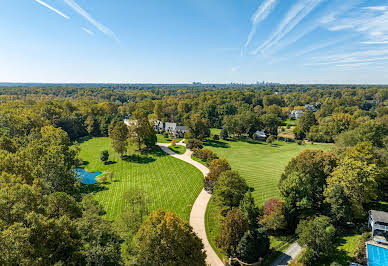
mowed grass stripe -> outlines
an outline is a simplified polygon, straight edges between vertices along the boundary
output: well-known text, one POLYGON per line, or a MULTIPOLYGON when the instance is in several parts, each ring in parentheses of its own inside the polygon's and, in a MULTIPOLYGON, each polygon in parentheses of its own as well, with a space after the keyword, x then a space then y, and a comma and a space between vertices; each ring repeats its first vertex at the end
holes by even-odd
POLYGON ((124 193, 132 187, 137 187, 144 190, 148 199, 149 208, 151 212, 157 209, 161 209, 174 212, 184 219, 188 221, 190 213, 191 207, 202 189, 203 181, 203 177, 200 171, 191 165, 170 156, 159 150, 148 155, 142 162, 136 161, 124 161, 111 149, 110 139, 106 138, 94 138, 80 144, 80 158, 87 162, 86 170, 91 171, 114 171, 114 179, 112 183, 108 179, 109 184, 100 186, 100 191, 93 192, 94 196, 103 206, 107 213, 106 218, 112 220, 116 219, 125 208, 127 203, 122 200, 124 193), (110 160, 117 162, 110 165, 105 165, 100 161, 99 156, 102 150, 108 150, 110 154, 110 160))
POLYGON ((282 173, 290 160, 304 150, 309 149, 320 149, 327 151, 331 149, 331 145, 319 144, 308 144, 298 145, 295 143, 280 142, 276 141, 274 144, 270 145, 262 142, 248 141, 242 139, 237 141, 220 141, 218 142, 212 141, 205 143, 205 147, 215 151, 221 157, 229 160, 233 170, 237 170, 246 180, 249 186, 254 188, 253 195, 258 205, 262 205, 265 201, 273 197, 278 197, 279 194, 277 186, 282 173))

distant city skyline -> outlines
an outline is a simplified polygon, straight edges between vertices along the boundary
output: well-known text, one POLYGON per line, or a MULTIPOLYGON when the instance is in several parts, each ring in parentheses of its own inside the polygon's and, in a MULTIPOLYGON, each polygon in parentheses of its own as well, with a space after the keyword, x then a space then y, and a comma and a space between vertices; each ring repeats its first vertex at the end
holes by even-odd
POLYGON ((2 37, 0 44, 0 82, 33 83, 58 83, 191 84, 196 81, 205 84, 254 84, 264 81, 286 84, 388 84, 388 0, 298 0, 292 1, 270 0, 216 0, 212 1, 200 0, 132 0, 98 1, 76 0, 3 0, 0 21, 0 33, 2 37))

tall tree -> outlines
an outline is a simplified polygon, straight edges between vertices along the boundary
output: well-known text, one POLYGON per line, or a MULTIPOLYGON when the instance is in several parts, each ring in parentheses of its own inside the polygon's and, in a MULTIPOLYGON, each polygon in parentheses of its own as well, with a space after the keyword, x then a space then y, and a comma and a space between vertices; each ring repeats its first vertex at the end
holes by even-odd
POLYGON ((229 170, 230 171, 225 171, 221 173, 214 186, 213 194, 214 198, 219 205, 229 210, 240 205, 240 203, 248 189, 246 181, 241 177, 237 171, 233 171, 229 170))
POLYGON ((183 221, 173 213, 159 210, 152 214, 142 225, 136 236, 135 242, 136 260, 135 264, 148 265, 205 265, 206 254, 203 250, 203 245, 201 241, 193 231, 191 226, 187 222, 183 221))
POLYGON ((228 212, 223 223, 222 224, 219 230, 219 232, 216 238, 216 245, 222 250, 230 257, 238 255, 236 251, 241 239, 248 230, 248 222, 246 218, 243 214, 239 209, 235 208, 228 212))
POLYGON ((258 228, 256 229, 250 230, 245 233, 241 239, 237 247, 236 251, 236 255, 239 259, 245 263, 254 263, 259 261, 259 258, 264 258, 265 255, 269 253, 270 241, 269 237, 265 229, 266 228, 258 228))
POLYGON ((194 138, 203 139, 210 136, 210 130, 205 119, 201 118, 199 114, 193 114, 189 120, 188 119, 187 125, 190 130, 190 131, 194 137, 194 138))
POLYGON ((127 125, 122 122, 119 122, 115 123, 113 128, 111 132, 110 133, 110 137, 112 140, 112 145, 114 150, 118 153, 122 155, 127 151, 128 142, 127 141, 129 132, 128 129, 127 125))
POLYGON ((329 217, 324 216, 320 216, 310 220, 304 220, 300 222, 296 231, 299 237, 298 243, 302 245, 307 247, 306 251, 302 257, 303 262, 308 265, 314 265, 317 259, 325 257, 331 254, 334 246, 335 234, 335 229, 333 225, 331 225, 329 217))
POLYGON ((133 113, 133 119, 129 128, 131 139, 138 144, 138 149, 141 150, 141 146, 143 143, 146 147, 150 147, 154 146, 157 140, 155 131, 151 125, 145 112, 140 110, 138 110, 133 113))

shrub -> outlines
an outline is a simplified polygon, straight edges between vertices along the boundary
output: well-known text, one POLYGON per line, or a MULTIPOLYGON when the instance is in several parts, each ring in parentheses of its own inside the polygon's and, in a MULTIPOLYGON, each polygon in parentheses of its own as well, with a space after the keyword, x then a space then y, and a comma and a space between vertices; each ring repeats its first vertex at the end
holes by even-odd
POLYGON ((193 138, 193 134, 192 136, 191 132, 188 132, 184 133, 184 139, 189 140, 187 139, 192 139, 193 138))
POLYGON ((163 134, 164 138, 168 139, 169 137, 169 136, 168 132, 164 132, 163 134))
POLYGON ((295 142, 299 145, 302 145, 302 140, 298 140, 295 142))
POLYGON ((213 140, 218 141, 220 138, 220 136, 216 134, 214 135, 213 136, 213 140))
POLYGON ((203 149, 199 155, 199 158, 204 161, 207 161, 208 156, 213 153, 211 150, 207 149, 203 149))
POLYGON ((367 233, 363 233, 358 239, 357 242, 357 246, 355 250, 353 255, 356 260, 356 262, 361 264, 363 265, 367 264, 366 257, 366 251, 365 242, 368 238, 370 235, 370 233, 369 232, 365 232, 367 233))
POLYGON ((217 180, 221 173, 228 170, 232 170, 231 169, 229 162, 225 159, 216 159, 212 161, 211 161, 209 165, 209 174, 205 177, 204 182, 204 187, 208 192, 212 193, 214 184, 217 180))
POLYGON ((176 146, 176 142, 174 138, 171 142, 171 146, 174 146, 172 147, 176 146))
POLYGON ((106 150, 105 150, 101 152, 100 156, 100 160, 105 163, 109 158, 109 152, 106 150))
POLYGON ((195 148, 191 151, 193 151, 193 156, 199 159, 200 159, 202 151, 202 150, 198 148, 195 148))
POLYGON ((212 152, 213 153, 209 154, 206 160, 207 164, 210 164, 213 160, 218 159, 219 159, 218 155, 216 153, 212 152))
POLYGON ((273 143, 275 141, 275 137, 272 135, 271 135, 267 138, 266 142, 269 144, 273 143))
POLYGON ((197 139, 189 139, 187 143, 187 148, 190 149, 198 148, 201 149, 203 148, 203 142, 197 139))
POLYGON ((224 129, 222 129, 220 133, 220 136, 222 140, 224 140, 228 139, 228 132, 224 129))

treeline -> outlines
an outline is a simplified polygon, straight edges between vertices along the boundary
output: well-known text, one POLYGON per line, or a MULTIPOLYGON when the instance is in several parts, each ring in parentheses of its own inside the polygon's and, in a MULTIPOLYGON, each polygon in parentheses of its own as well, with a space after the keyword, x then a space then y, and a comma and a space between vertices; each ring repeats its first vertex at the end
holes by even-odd
POLYGON ((127 202, 128 207, 114 223, 103 218, 105 212, 99 203, 88 194, 90 190, 75 175, 74 168, 80 166, 81 162, 78 158, 78 146, 68 137, 72 130, 85 130, 82 135, 109 134, 119 149, 127 140, 129 132, 139 133, 141 145, 149 143, 143 138, 144 120, 151 132, 153 144, 156 137, 144 113, 134 114, 139 123, 128 131, 115 105, 107 102, 92 102, 46 101, 42 102, 22 101, 10 101, 0 103, 0 265, 120 265, 124 264, 133 265, 205 265, 206 254, 202 251, 203 245, 188 223, 182 220, 173 213, 167 213, 161 210, 149 215, 142 198, 145 194, 128 191, 122 200, 127 202), (66 118, 78 122, 65 127, 60 123, 66 118), (108 114, 113 117, 110 123, 101 123, 108 114), (123 140, 120 129, 126 129, 123 140), (94 123, 87 122, 92 116, 94 123), (101 125, 106 125, 104 132, 101 125))

